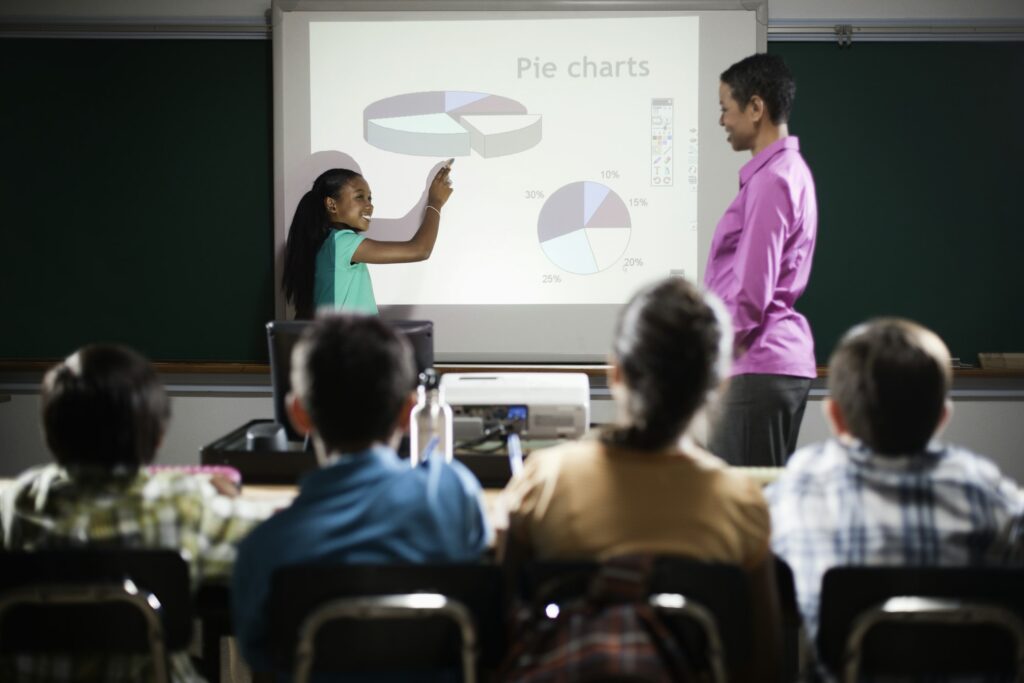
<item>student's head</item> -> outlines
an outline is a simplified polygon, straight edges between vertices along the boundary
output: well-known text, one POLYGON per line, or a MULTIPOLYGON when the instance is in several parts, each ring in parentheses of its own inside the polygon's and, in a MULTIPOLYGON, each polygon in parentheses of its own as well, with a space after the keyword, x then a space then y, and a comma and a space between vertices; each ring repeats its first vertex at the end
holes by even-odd
POLYGON ((359 230, 366 230, 370 224, 363 216, 372 213, 368 186, 360 174, 348 169, 330 169, 319 176, 300 200, 290 226, 285 249, 282 288, 288 301, 294 305, 297 318, 313 318, 313 294, 316 255, 331 230, 332 223, 344 224, 359 230))
POLYGON ((298 430, 316 433, 326 453, 355 452, 378 442, 388 443, 398 429, 405 426, 414 395, 412 390, 415 385, 415 365, 411 347, 406 339, 377 317, 347 314, 331 314, 317 320, 302 336, 293 351, 291 376, 293 395, 289 401, 290 414, 298 430))
POLYGON ((891 318, 874 320, 851 329, 839 343, 830 360, 828 381, 830 400, 826 405, 834 430, 854 436, 877 453, 887 456, 922 452, 949 413, 948 394, 952 379, 950 356, 945 344, 935 333, 911 321, 891 318))
POLYGON ((720 123, 727 131, 731 145, 738 151, 752 149, 759 126, 769 123, 777 126, 788 122, 796 90, 793 78, 786 64, 778 56, 766 54, 755 54, 732 65, 721 74, 719 91, 721 111, 720 123))
POLYGON ((703 294, 690 282, 682 278, 672 277, 657 282, 641 290, 626 304, 618 320, 612 352, 612 386, 621 411, 628 422, 628 427, 610 433, 611 440, 633 447, 650 450, 660 449, 677 441, 693 417, 719 383, 730 358, 731 333, 721 306, 712 295, 703 294))
POLYGON ((42 383, 42 419, 46 441, 57 462, 73 471, 82 467, 95 472, 136 471, 138 467, 152 462, 169 420, 170 406, 168 397, 151 364, 136 352, 124 347, 108 345, 89 345, 77 351, 47 372, 42 383))

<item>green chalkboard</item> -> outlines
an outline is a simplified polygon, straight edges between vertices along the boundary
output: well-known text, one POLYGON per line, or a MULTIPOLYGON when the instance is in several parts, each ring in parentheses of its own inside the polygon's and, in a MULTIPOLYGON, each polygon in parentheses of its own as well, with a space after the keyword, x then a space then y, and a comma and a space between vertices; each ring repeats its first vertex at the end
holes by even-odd
POLYGON ((970 363, 983 351, 1024 351, 1024 161, 1024 43, 856 43, 845 49, 833 43, 771 43, 768 51, 783 56, 795 74, 798 91, 790 131, 800 137, 802 150, 815 176, 820 214, 819 237, 811 281, 797 307, 809 318, 816 338, 818 364, 825 364, 839 336, 853 324, 873 316, 896 315, 917 319, 940 333, 955 355, 970 363))
POLYGON ((266 359, 264 323, 273 316, 271 49, 269 41, 219 40, 95 40, 0 39, 0 300, 2 304, 0 359, 58 358, 84 343, 103 340, 130 344, 158 361, 262 361, 266 359))
MULTIPOLYGON (((261 362, 266 358, 263 323, 273 316, 271 49, 269 41, 0 39, 0 307, 0 359, 55 358, 89 341, 108 340, 131 344, 159 361, 261 362)), ((1019 209, 1024 195, 1024 43, 857 43, 845 49, 830 43, 771 43, 768 49, 785 57, 797 77, 798 95, 791 124, 816 177, 820 210, 820 236, 810 288, 798 305, 814 326, 819 364, 824 364, 838 336, 853 323, 878 315, 912 316, 938 331, 959 357, 971 362, 979 351, 1024 351, 1024 220, 1019 209)))

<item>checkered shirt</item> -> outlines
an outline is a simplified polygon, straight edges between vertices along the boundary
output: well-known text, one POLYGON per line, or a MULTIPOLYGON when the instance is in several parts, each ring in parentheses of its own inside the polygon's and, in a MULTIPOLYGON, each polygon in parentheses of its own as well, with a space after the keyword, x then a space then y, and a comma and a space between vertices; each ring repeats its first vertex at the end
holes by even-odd
MULTIPOLYGON (((193 587, 206 580, 228 580, 238 541, 268 513, 264 507, 220 495, 207 478, 174 471, 142 472, 130 478, 93 483, 87 486, 73 480, 65 470, 53 464, 30 469, 0 495, 0 517, 3 527, 3 542, 6 549, 29 550, 75 546, 179 549, 189 565, 193 587)), ((0 680, 42 682, 82 680, 121 681, 149 681, 152 670, 146 657, 71 658, 62 656, 42 658, 22 656, 0 659, 0 680)), ((202 681, 185 652, 171 654, 168 664, 173 682, 202 681)))
POLYGON ((836 565, 959 566, 986 564, 1021 563, 1024 538, 1024 497, 1016 484, 1002 475, 992 461, 961 448, 934 443, 922 454, 896 457, 878 456, 861 444, 833 440, 803 448, 792 456, 780 478, 765 491, 772 513, 772 544, 774 552, 786 560, 793 569, 799 605, 811 643, 816 636, 821 585, 825 572, 836 565))

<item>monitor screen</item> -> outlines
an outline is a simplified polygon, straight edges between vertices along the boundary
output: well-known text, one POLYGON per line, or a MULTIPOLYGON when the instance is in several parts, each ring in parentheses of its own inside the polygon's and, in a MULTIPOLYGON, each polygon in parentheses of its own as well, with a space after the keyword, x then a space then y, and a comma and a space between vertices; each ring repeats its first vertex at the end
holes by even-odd
MULTIPOLYGON (((306 328, 313 325, 315 321, 305 320, 292 320, 290 321, 271 321, 266 325, 270 360, 275 420, 285 427, 289 440, 301 441, 304 437, 294 429, 287 416, 286 399, 291 387, 290 379, 292 350, 306 328)), ((407 337, 413 349, 417 374, 434 365, 433 321, 420 320, 387 320, 389 324, 407 337)))

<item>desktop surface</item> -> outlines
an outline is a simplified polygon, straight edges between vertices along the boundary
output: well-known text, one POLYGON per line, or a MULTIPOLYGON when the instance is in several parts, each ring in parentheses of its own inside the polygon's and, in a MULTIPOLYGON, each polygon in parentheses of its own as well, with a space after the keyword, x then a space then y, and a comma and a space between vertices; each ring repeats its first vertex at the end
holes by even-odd
MULTIPOLYGON (((273 424, 272 420, 252 420, 200 449, 200 463, 206 466, 228 466, 237 469, 242 475, 243 485, 295 485, 305 473, 319 466, 312 450, 306 450, 302 442, 289 441, 287 450, 249 449, 246 436, 250 429, 260 425, 273 424)), ((455 459, 465 465, 477 478, 484 488, 503 488, 511 476, 511 469, 505 446, 495 447, 492 451, 489 444, 478 449, 468 450, 456 450, 455 459)), ((553 445, 558 441, 546 439, 523 442, 524 453, 553 445)))
MULTIPOLYGON (((202 448, 200 452, 200 463, 206 466, 221 465, 235 468, 240 472, 244 486, 295 486, 304 474, 318 466, 315 454, 310 450, 305 450, 302 442, 288 442, 288 450, 250 450, 247 446, 246 434, 251 427, 262 424, 272 424, 273 420, 252 420, 202 448)), ((478 479, 485 489, 499 489, 504 487, 511 477, 511 469, 505 446, 494 446, 492 450, 483 450, 486 446, 480 449, 456 450, 455 459, 464 464, 478 479)), ((764 486, 775 480, 783 469, 772 467, 750 467, 738 469, 764 486)), ((558 440, 545 440, 523 441, 524 454, 556 444, 558 440)))

